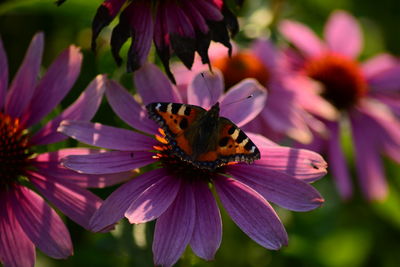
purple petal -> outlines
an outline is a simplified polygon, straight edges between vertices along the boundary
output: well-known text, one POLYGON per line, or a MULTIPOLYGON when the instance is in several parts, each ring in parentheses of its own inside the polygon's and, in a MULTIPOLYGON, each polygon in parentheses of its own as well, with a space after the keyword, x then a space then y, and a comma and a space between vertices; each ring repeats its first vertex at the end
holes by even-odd
POLYGON ((5 103, 6 93, 7 95, 8 81, 8 64, 6 52, 5 52, 1 38, 0 39, 0 109, 1 111, 5 103))
POLYGON ((323 158, 319 154, 309 150, 303 149, 297 149, 279 146, 273 147, 259 147, 261 154, 261 159, 256 161, 254 165, 259 165, 274 171, 285 173, 297 179, 303 180, 307 182, 311 182, 316 180, 327 174, 327 164, 323 158))
POLYGON ((399 64, 393 67, 387 69, 374 76, 373 78, 369 79, 369 86, 373 89, 370 91, 375 92, 398 92, 398 91, 400 87, 400 61, 399 64))
POLYGON ((280 249, 283 245, 287 245, 288 239, 287 234, 279 218, 273 209, 267 201, 255 191, 240 182, 230 178, 220 176, 215 182, 217 192, 224 207, 232 219, 242 230, 244 232, 257 243, 269 249, 276 250, 280 249))
POLYGON ((81 142, 95 146, 111 149, 126 151, 142 151, 151 150, 156 141, 149 137, 129 130, 102 125, 98 123, 94 123, 78 121, 63 121, 57 130, 81 142))
POLYGON ((71 155, 66 157, 63 161, 63 165, 68 168, 72 169, 80 173, 95 174, 109 174, 128 171, 145 166, 156 161, 151 157, 155 154, 148 152, 140 151, 142 152, 120 151, 110 151, 101 153, 86 155, 71 155))
POLYGON ((71 45, 70 47, 60 54, 56 60, 52 64, 36 88, 33 97, 34 101, 31 101, 29 106, 24 115, 23 120, 25 122, 26 128, 38 122, 58 105, 60 102, 70 90, 74 84, 79 74, 82 60, 82 55, 79 48, 71 45))
POLYGON ((168 13, 168 16, 166 17, 168 28, 169 34, 178 34, 178 35, 187 37, 191 38, 195 38, 195 31, 192 24, 189 19, 179 5, 174 3, 170 4, 167 1, 164 7, 166 9, 166 13, 168 13))
POLYGON ((270 41, 266 39, 261 38, 254 41, 251 45, 251 51, 264 65, 268 70, 273 72, 277 68, 276 63, 278 52, 276 48, 274 46, 270 41))
POLYGON ((194 196, 196 207, 196 220, 192 238, 191 237, 190 245, 194 253, 200 257, 207 260, 212 260, 221 243, 222 235, 222 225, 220 212, 216 202, 208 186, 208 184, 201 181, 202 182, 197 182, 193 188, 194 196))
POLYGON ((240 127, 244 125, 253 119, 261 112, 265 105, 267 94, 266 89, 262 86, 254 79, 245 79, 231 89, 222 97, 221 102, 221 116, 227 118, 231 120, 240 127))
POLYGON ((34 144, 39 144, 41 145, 53 143, 61 141, 67 138, 66 136, 56 131, 61 121, 66 119, 73 120, 83 120, 83 121, 92 119, 101 103, 103 95, 105 89, 105 85, 106 77, 103 75, 98 75, 88 86, 78 99, 58 116, 49 122, 39 131, 32 137, 31 142, 34 144))
POLYGON ((137 197, 129 207, 125 213, 125 217, 129 219, 130 223, 134 224, 143 223, 153 220, 161 216, 170 206, 175 199, 180 188, 181 183, 180 180, 174 177, 166 176, 165 178, 161 179, 143 192, 139 197, 137 197))
POLYGON ((134 73, 134 82, 137 88, 137 90, 143 101, 145 105, 156 102, 174 102, 179 103, 182 101, 178 91, 175 87, 173 87, 167 77, 162 73, 160 69, 153 64, 147 63, 142 66, 139 70, 134 73))
POLYGON ((135 101, 131 94, 115 81, 109 80, 107 84, 106 95, 109 103, 116 114, 129 125, 134 128, 145 132, 154 134, 157 133, 157 125, 152 121, 148 119, 148 114, 146 110, 135 101))
POLYGON ((394 67, 399 64, 399 60, 395 57, 389 54, 383 53, 377 55, 370 59, 366 61, 362 64, 362 68, 364 75, 368 79, 372 78, 376 75, 379 75, 381 72, 391 68, 394 67))
POLYGON ((84 188, 90 187, 95 188, 102 188, 116 184, 126 180, 133 174, 131 171, 118 173, 97 175, 81 174, 61 166, 61 159, 70 155, 85 155, 94 153, 98 153, 101 151, 84 148, 72 148, 70 149, 62 149, 57 151, 39 154, 38 156, 32 159, 32 163, 35 167, 37 172, 43 175, 47 173, 51 173, 52 177, 62 183, 70 183, 78 186, 84 188))
POLYGON ((38 195, 29 189, 22 187, 20 187, 16 194, 12 199, 12 203, 15 214, 15 216, 27 235, 38 248, 50 257, 57 258, 66 258, 73 254, 72 242, 71 241, 68 230, 57 213, 38 195))
POLYGON ((221 21, 223 18, 223 16, 219 8, 218 7, 217 3, 214 3, 217 1, 214 1, 210 3, 210 1, 192 1, 192 3, 196 6, 197 10, 198 10, 202 13, 203 17, 207 19, 208 20, 217 21, 221 21))
POLYGON ((343 11, 334 11, 330 17, 326 25, 324 30, 324 34, 327 44, 332 51, 341 54, 345 55, 351 58, 356 58, 361 51, 362 45, 363 40, 361 30, 359 25, 355 18, 348 13, 343 11))
POLYGON ((182 9, 185 13, 185 14, 190 20, 190 21, 194 27, 200 30, 203 34, 207 34, 209 30, 207 23, 205 19, 192 1, 182 1, 184 2, 180 3, 182 5, 182 9))
POLYGON ((91 230, 97 232, 107 228, 114 224, 124 217, 125 213, 134 200, 140 196, 143 192, 161 179, 164 179, 167 175, 163 169, 156 169, 138 176, 134 178, 130 181, 121 186, 112 193, 103 203, 103 204, 93 216, 90 222, 91 230))
POLYGON ((37 33, 33 38, 23 61, 9 89, 5 105, 5 112, 12 117, 20 117, 23 113, 29 104, 32 98, 36 84, 39 72, 43 50, 44 42, 44 37, 43 33, 37 33))
POLYGON ((194 228, 196 215, 195 210, 194 194, 193 192, 192 185, 188 183, 183 183, 179 192, 175 200, 169 208, 158 218, 156 223, 153 244, 154 265, 171 266, 176 263, 188 244, 192 236, 194 228))
POLYGON ((284 208, 295 211, 309 211, 319 207, 323 204, 324 200, 318 192, 318 191, 304 181, 297 179, 287 174, 275 171, 263 166, 251 165, 253 166, 247 166, 242 164, 238 164, 235 166, 230 166, 229 171, 235 179, 250 187, 259 193, 266 199, 284 208))
POLYGON ((287 40, 291 42, 307 56, 313 57, 318 55, 324 52, 326 48, 319 38, 305 25, 297 22, 288 20, 284 20, 279 26, 280 31, 287 40))
POLYGON ((338 190, 340 194, 343 199, 349 199, 352 195, 352 187, 351 180, 346 164, 346 160, 343 154, 341 147, 339 133, 339 126, 337 122, 329 123, 329 128, 330 132, 328 146, 328 161, 330 165, 331 173, 335 179, 338 190))
POLYGON ((35 263, 35 248, 33 243, 27 236, 19 223, 15 217, 14 212, 15 207, 11 203, 10 195, 15 194, 14 190, 8 192, 8 193, 0 195, 0 257, 0 261, 6 266, 14 267, 27 266, 33 267, 35 263))
POLYGON ((224 83, 222 73, 217 69, 212 73, 208 71, 203 72, 199 72, 193 79, 188 88, 188 103, 191 104, 203 107, 203 108, 208 109, 218 101, 223 92, 224 88, 224 83))
POLYGON ((38 173, 29 173, 30 180, 41 193, 52 203, 66 215, 74 221, 89 230, 89 220, 96 210, 100 207, 102 200, 91 192, 73 184, 66 182, 61 182, 53 178, 50 173, 47 173, 42 175, 38 173))

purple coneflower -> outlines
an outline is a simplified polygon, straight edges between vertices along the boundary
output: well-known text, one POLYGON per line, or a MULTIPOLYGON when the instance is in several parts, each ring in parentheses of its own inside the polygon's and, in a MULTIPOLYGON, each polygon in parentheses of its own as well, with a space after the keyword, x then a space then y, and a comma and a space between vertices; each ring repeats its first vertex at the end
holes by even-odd
POLYGON ((122 9, 118 25, 113 30, 111 38, 112 53, 117 63, 122 63, 118 52, 130 36, 132 41, 128 54, 127 67, 128 71, 134 71, 140 68, 146 60, 153 40, 156 47, 156 51, 162 62, 169 77, 174 80, 169 68, 169 59, 174 52, 189 70, 193 63, 196 50, 202 58, 203 63, 209 63, 208 54, 208 48, 211 40, 222 43, 231 50, 230 37, 236 34, 238 30, 238 23, 236 17, 229 9, 224 0, 137 0, 133 1, 125 0, 105 0, 98 9, 92 24, 93 35, 92 40, 92 47, 95 48, 95 42, 101 30, 111 22, 122 9))
MULTIPOLYGON (((210 187, 214 187, 222 204, 235 223, 252 239, 266 248, 275 250, 287 244, 287 234, 280 220, 268 201, 273 202, 287 209, 298 211, 307 211, 319 207, 324 201, 318 192, 308 183, 326 175, 326 163, 318 154, 306 150, 281 147, 259 135, 246 133, 258 147, 261 153, 261 159, 250 165, 243 163, 225 165, 213 171, 197 168, 173 155, 171 151, 171 146, 165 139, 163 134, 158 132, 156 123, 148 118, 146 110, 123 88, 115 82, 110 81, 106 90, 107 98, 115 113, 128 124, 134 128, 150 134, 146 135, 124 129, 120 129, 95 123, 67 121, 61 123, 58 130, 84 143, 114 150, 94 155, 84 156, 68 156, 64 162, 65 166, 84 173, 100 174, 127 171, 154 163, 156 168, 141 174, 120 187, 109 196, 90 221, 93 231, 100 231, 114 224, 125 216, 133 224, 142 223, 157 219, 153 243, 154 261, 156 265, 170 266, 175 263, 189 244, 195 254, 204 259, 212 260, 221 242, 222 228, 220 212, 210 187)), ((266 92, 256 81, 251 79, 245 80, 235 86, 224 95, 221 75, 206 73, 197 75, 188 87, 188 103, 208 108, 218 100, 221 108, 221 116, 227 117, 240 126, 254 118, 264 107, 266 92), (245 98, 250 94, 254 94, 252 98, 245 98)), ((135 75, 136 86, 144 104, 161 101, 178 103, 182 101, 177 89, 173 87, 158 68, 149 64, 144 66, 135 75)))
MULTIPOLYGON (((369 200, 383 200, 387 194, 387 186, 380 156, 381 152, 400 163, 400 123, 395 113, 399 113, 400 104, 398 94, 400 87, 400 66, 398 60, 391 56, 386 54, 379 55, 362 64, 358 63, 356 59, 362 47, 362 33, 356 20, 349 14, 343 11, 337 11, 332 14, 327 23, 324 32, 325 42, 321 41, 308 27, 300 23, 292 21, 285 21, 281 24, 280 29, 284 36, 298 48, 300 55, 291 51, 290 58, 296 71, 320 83, 322 89, 320 95, 333 104, 341 114, 341 119, 346 118, 350 123, 355 148, 356 164, 361 187, 364 194, 369 200)), ((329 139, 323 139, 316 137, 312 147, 317 150, 326 152, 341 196, 346 199, 352 196, 352 186, 345 160, 340 144, 340 131, 343 120, 338 120, 331 122, 323 120, 330 131, 329 139)), ((299 88, 299 90, 306 90, 306 88, 299 88)))
MULTIPOLYGON (((282 62, 285 58, 281 56, 281 52, 273 46, 271 42, 265 39, 258 39, 252 43, 250 49, 241 49, 234 45, 231 58, 223 52, 227 49, 218 44, 212 44, 210 48, 210 62, 213 67, 222 71, 226 90, 243 79, 248 78, 253 78, 268 89, 268 97, 264 108, 259 116, 246 125, 244 129, 252 132, 259 133, 275 141, 282 140, 283 137, 287 136, 301 143, 310 143, 312 139, 312 133, 310 129, 320 134, 324 134, 325 129, 319 120, 314 119, 313 115, 317 115, 329 120, 335 119, 337 113, 330 103, 329 103, 311 90, 316 87, 315 84, 299 75, 287 73, 282 62), (296 90, 300 83, 311 88, 309 90, 296 90)), ((196 73, 183 68, 182 64, 177 63, 173 65, 174 72, 177 73, 177 85, 181 88, 186 88, 187 84, 193 77, 196 73)), ((192 69, 198 71, 208 68, 196 58, 195 63, 192 69)))
MULTIPOLYGON (((5 52, 0 39, 0 261, 6 266, 33 266, 35 262, 35 246, 52 258, 65 258, 73 254, 72 245, 68 230, 57 213, 46 202, 42 196, 48 200, 66 215, 79 224, 88 228, 90 217, 101 204, 101 199, 83 188, 86 187, 102 187, 114 179, 104 181, 104 176, 78 174, 61 166, 59 159, 71 154, 89 154, 88 149, 64 149, 52 152, 36 154, 36 148, 41 145, 51 144, 65 139, 65 136, 56 131, 60 122, 65 119, 90 120, 96 112, 103 96, 105 77, 99 75, 81 95, 78 100, 58 116, 34 133, 30 129, 51 112, 71 89, 80 71, 82 56, 78 48, 72 45, 58 56, 40 81, 36 80, 39 74, 44 41, 43 34, 35 34, 22 64, 9 87, 8 84, 8 66, 5 52)), ((117 181, 121 176, 115 175, 117 181)))

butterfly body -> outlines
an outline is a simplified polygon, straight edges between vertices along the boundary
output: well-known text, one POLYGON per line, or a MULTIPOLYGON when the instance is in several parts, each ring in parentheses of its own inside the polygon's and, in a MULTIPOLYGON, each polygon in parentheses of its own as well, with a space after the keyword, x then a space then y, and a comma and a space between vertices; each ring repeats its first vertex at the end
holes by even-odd
POLYGON ((204 169, 213 170, 230 162, 246 162, 250 163, 260 158, 259 150, 243 131, 238 128, 235 124, 228 119, 219 116, 219 103, 217 103, 208 111, 198 106, 174 103, 152 103, 146 106, 151 119, 155 120, 164 131, 168 142, 171 145, 173 154, 199 168, 204 169))

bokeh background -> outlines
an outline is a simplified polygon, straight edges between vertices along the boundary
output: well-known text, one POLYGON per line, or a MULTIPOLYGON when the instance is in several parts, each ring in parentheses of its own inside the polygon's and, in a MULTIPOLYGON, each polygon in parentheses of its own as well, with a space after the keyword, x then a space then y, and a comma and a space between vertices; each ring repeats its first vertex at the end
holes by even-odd
MULTIPOLYGON (((388 199, 380 203, 369 203, 362 198, 359 191, 350 201, 344 202, 340 199, 329 175, 314 184, 325 198, 326 202, 320 209, 305 213, 296 213, 276 208, 286 227, 289 237, 289 246, 279 251, 268 251, 254 242, 238 229, 223 211, 223 236, 222 245, 216 255, 215 261, 207 262, 198 258, 188 249, 176 266, 322 266, 326 267, 357 266, 400 266, 400 166, 385 159, 386 172, 390 187, 390 193, 388 199)), ((108 43, 112 27, 117 21, 103 31, 98 41, 98 49, 96 53, 90 52, 91 20, 102 0, 68 0, 62 7, 57 7, 52 0, 0 0, 0 34, 8 56, 11 78, 15 73, 34 33, 42 30, 45 34, 45 49, 43 61, 43 71, 60 52, 71 44, 81 47, 84 56, 84 60, 80 77, 69 95, 62 103, 62 107, 68 106, 97 74, 106 73, 112 78, 118 80, 133 92, 134 88, 132 82, 131 74, 126 74, 124 66, 118 68, 112 59, 108 43)), ((239 12, 241 31, 235 40, 244 48, 252 39, 262 36, 268 36, 278 43, 283 41, 276 31, 276 25, 283 17, 301 21, 320 33, 329 14, 336 9, 347 10, 359 20, 363 29, 365 43, 361 59, 365 59, 377 53, 388 52, 400 57, 400 0, 246 0, 243 8, 239 12)), ((37 266, 152 266, 151 240, 154 224, 150 223, 133 227, 124 219, 113 232, 105 234, 90 233, 71 221, 65 218, 71 234, 75 250, 74 256, 66 260, 54 260, 38 252, 37 266)), ((105 100, 94 120, 103 123, 125 127, 121 121, 114 116, 105 100)), ((353 160, 350 134, 343 133, 343 145, 349 164, 353 167, 353 160)), ((77 145, 73 141, 69 140, 46 148, 52 150, 60 147, 77 145)), ((115 188, 108 188, 94 191, 104 198, 115 188)), ((126 55, 127 45, 122 50, 121 55, 126 55)), ((354 177, 354 168, 350 167, 354 177)))

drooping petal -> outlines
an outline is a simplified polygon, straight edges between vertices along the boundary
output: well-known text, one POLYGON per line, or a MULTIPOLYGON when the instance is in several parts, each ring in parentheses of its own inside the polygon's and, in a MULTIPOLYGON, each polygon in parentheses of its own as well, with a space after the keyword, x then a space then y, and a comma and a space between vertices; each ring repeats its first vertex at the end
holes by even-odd
POLYGON ((304 181, 297 179, 287 174, 276 171, 264 166, 255 165, 249 166, 239 164, 236 166, 230 166, 229 171, 235 179, 250 187, 262 195, 265 199, 274 203, 284 208, 295 211, 309 211, 314 209, 320 207, 324 200, 318 192, 318 191, 304 181))
POLYGON ((190 243, 190 245, 194 253, 205 260, 212 260, 221 243, 222 235, 222 225, 220 212, 215 200, 206 182, 201 181, 196 183, 193 189, 196 208, 196 220, 192 237, 190 243))
POLYGON ((102 205, 98 210, 93 216, 90 222, 91 230, 97 232, 107 228, 118 222, 119 220, 123 218, 125 213, 134 200, 140 196, 146 189, 150 187, 155 183, 167 176, 166 172, 162 169, 156 169, 138 176, 134 178, 130 181, 124 184, 117 189, 104 201, 102 205))
POLYGON ((231 120, 235 123, 240 127, 256 117, 262 110, 264 108, 267 96, 267 90, 255 80, 249 78, 242 81, 231 89, 220 99, 221 103, 220 105, 221 109, 220 116, 225 117, 231 120))
POLYGON ((273 209, 267 201, 255 191, 240 182, 230 178, 220 176, 219 178, 214 181, 216 186, 217 192, 224 207, 234 222, 251 238, 260 245, 272 250, 280 249, 283 245, 287 245, 288 239, 287 234, 279 218, 273 209))
POLYGON ((195 5, 198 11, 199 10, 202 14, 205 19, 215 21, 219 21, 223 20, 223 16, 220 11, 221 5, 222 4, 210 3, 210 1, 192 1, 193 5, 195 5))
POLYGON ((109 174, 129 171, 138 168, 145 166, 156 161, 151 157, 155 154, 148 152, 140 151, 142 152, 120 151, 109 151, 105 152, 87 155, 72 155, 68 156, 62 160, 64 166, 68 168, 72 169, 80 173, 93 174, 109 174))
POLYGON ((41 194, 71 219, 85 228, 89 230, 89 222, 91 217, 101 204, 102 200, 91 192, 76 185, 67 182, 69 181, 62 182, 52 177, 51 173, 40 174, 31 172, 29 175, 30 180, 41 194))
POLYGON ((369 86, 371 87, 371 91, 374 92, 380 92, 378 93, 387 92, 398 92, 398 91, 400 87, 400 62, 399 60, 399 64, 393 67, 387 69, 376 75, 373 78, 369 79, 369 86))
POLYGON ((57 151, 44 153, 40 154, 32 159, 32 165, 35 166, 37 172, 43 175, 49 172, 55 180, 59 180, 61 183, 65 182, 73 184, 77 186, 85 188, 89 187, 96 188, 101 188, 113 185, 129 179, 134 174, 131 171, 118 173, 97 175, 81 174, 64 167, 60 164, 62 159, 70 155, 85 155, 94 153, 98 153, 101 151, 85 148, 70 148, 66 149, 62 149, 57 151))
POLYGON ((346 160, 343 153, 340 142, 339 130, 339 126, 337 122, 329 123, 329 128, 330 132, 328 144, 328 161, 330 165, 330 170, 336 182, 337 187, 340 194, 343 199, 349 199, 352 195, 352 187, 351 180, 346 164, 346 160))
POLYGON ((125 217, 133 224, 144 223, 158 218, 168 209, 175 199, 179 190, 180 190, 181 184, 180 180, 174 177, 166 176, 164 178, 159 180, 147 189, 139 196, 134 200, 125 213, 125 217))
POLYGON ((224 87, 224 83, 222 73, 218 69, 214 69, 212 73, 208 71, 198 73, 193 79, 189 85, 187 90, 188 90, 187 96, 188 100, 188 104, 197 105, 202 107, 208 109, 218 101, 221 96, 223 92, 224 87))
POLYGON ((136 102, 130 93, 128 92, 118 83, 110 79, 107 84, 106 95, 107 99, 113 110, 117 115, 129 125, 134 128, 145 132, 154 134, 157 133, 157 125, 152 121, 148 119, 148 114, 146 110, 136 102))
POLYGON ((5 109, 6 113, 12 117, 20 117, 29 104, 32 98, 36 84, 39 72, 42 57, 44 42, 44 37, 43 33, 37 33, 33 38, 23 61, 19 69, 12 82, 8 92, 5 105, 5 109))
POLYGON ((181 189, 178 193, 174 202, 170 206, 157 220, 154 234, 153 249, 154 261, 155 265, 171 266, 176 263, 188 244, 192 236, 194 228, 196 214, 193 189, 191 184, 187 183, 182 183, 181 189))
POLYGON ((4 266, 17 267, 24 266, 33 267, 35 263, 35 246, 25 233, 20 224, 15 217, 14 208, 11 202, 11 194, 15 194, 15 190, 11 190, 6 194, 0 195, 0 259, 4 266))
POLYGON ((58 131, 84 143, 105 148, 126 151, 146 151, 151 149, 156 142, 152 138, 129 130, 107 126, 98 123, 94 123, 79 121, 64 121, 59 125, 58 131))
POLYGON ((6 96, 8 87, 8 64, 7 57, 1 38, 0 39, 0 110, 2 109, 5 103, 6 96))
POLYGON ((39 131, 31 138, 31 143, 34 144, 41 145, 53 143, 64 140, 68 137, 56 131, 61 121, 66 119, 73 120, 90 120, 95 114, 98 108, 101 103, 103 95, 105 89, 105 85, 106 77, 103 75, 98 75, 88 86, 85 90, 75 102, 66 109, 58 116, 50 121, 39 131))
POLYGON ((379 75, 381 72, 391 68, 394 67, 400 63, 398 59, 392 55, 384 53, 377 55, 366 61, 364 61, 361 67, 364 74, 364 75, 367 79, 368 80, 372 78, 376 75, 379 75))
POLYGON ((194 3, 194 1, 182 1, 181 5, 183 6, 182 10, 184 11, 186 15, 190 20, 194 27, 200 30, 203 34, 207 34, 207 33, 209 29, 207 25, 207 23, 205 19, 201 13, 197 8, 194 3))
POLYGON ((319 154, 309 150, 303 149, 297 149, 279 146, 273 147, 258 147, 261 153, 261 159, 257 161, 253 164, 262 166, 271 170, 279 172, 283 172, 297 179, 303 180, 307 182, 312 182, 322 177, 327 174, 327 164, 323 158, 319 154))
POLYGON ((356 58, 360 52, 362 48, 362 41, 363 43, 362 33, 359 25, 355 18, 348 13, 344 11, 336 11, 332 13, 326 25, 324 31, 324 35, 327 42, 328 47, 334 52, 345 55, 351 58, 356 58))
POLYGON ((60 102, 70 90, 75 82, 79 74, 82 60, 82 55, 79 48, 74 46, 71 46, 63 52, 62 52, 49 68, 44 76, 39 83, 34 92, 33 99, 23 115, 23 122, 25 122, 26 128, 38 122, 58 105, 60 102))
POLYGON ((37 247, 46 254, 54 258, 66 258, 73 253, 72 243, 67 229, 59 216, 41 197, 31 190, 24 187, 20 187, 14 197, 11 199, 15 216, 26 234, 37 247))
POLYGON ((323 53, 326 48, 319 38, 306 26, 304 24, 297 22, 288 20, 284 20, 279 26, 280 31, 287 40, 291 42, 307 56, 313 57, 323 53))
POLYGON ((142 66, 139 70, 134 73, 134 82, 141 97, 145 105, 155 102, 174 102, 181 103, 181 98, 176 88, 172 86, 167 77, 162 73, 160 69, 151 63, 147 63, 142 66))
POLYGON ((352 130, 355 149, 356 166, 362 190, 366 197, 370 200, 384 200, 388 193, 388 186, 386 181, 382 163, 377 145, 377 139, 371 139, 374 135, 369 134, 369 130, 370 124, 366 125, 356 120, 358 120, 356 116, 352 116, 352 130))

